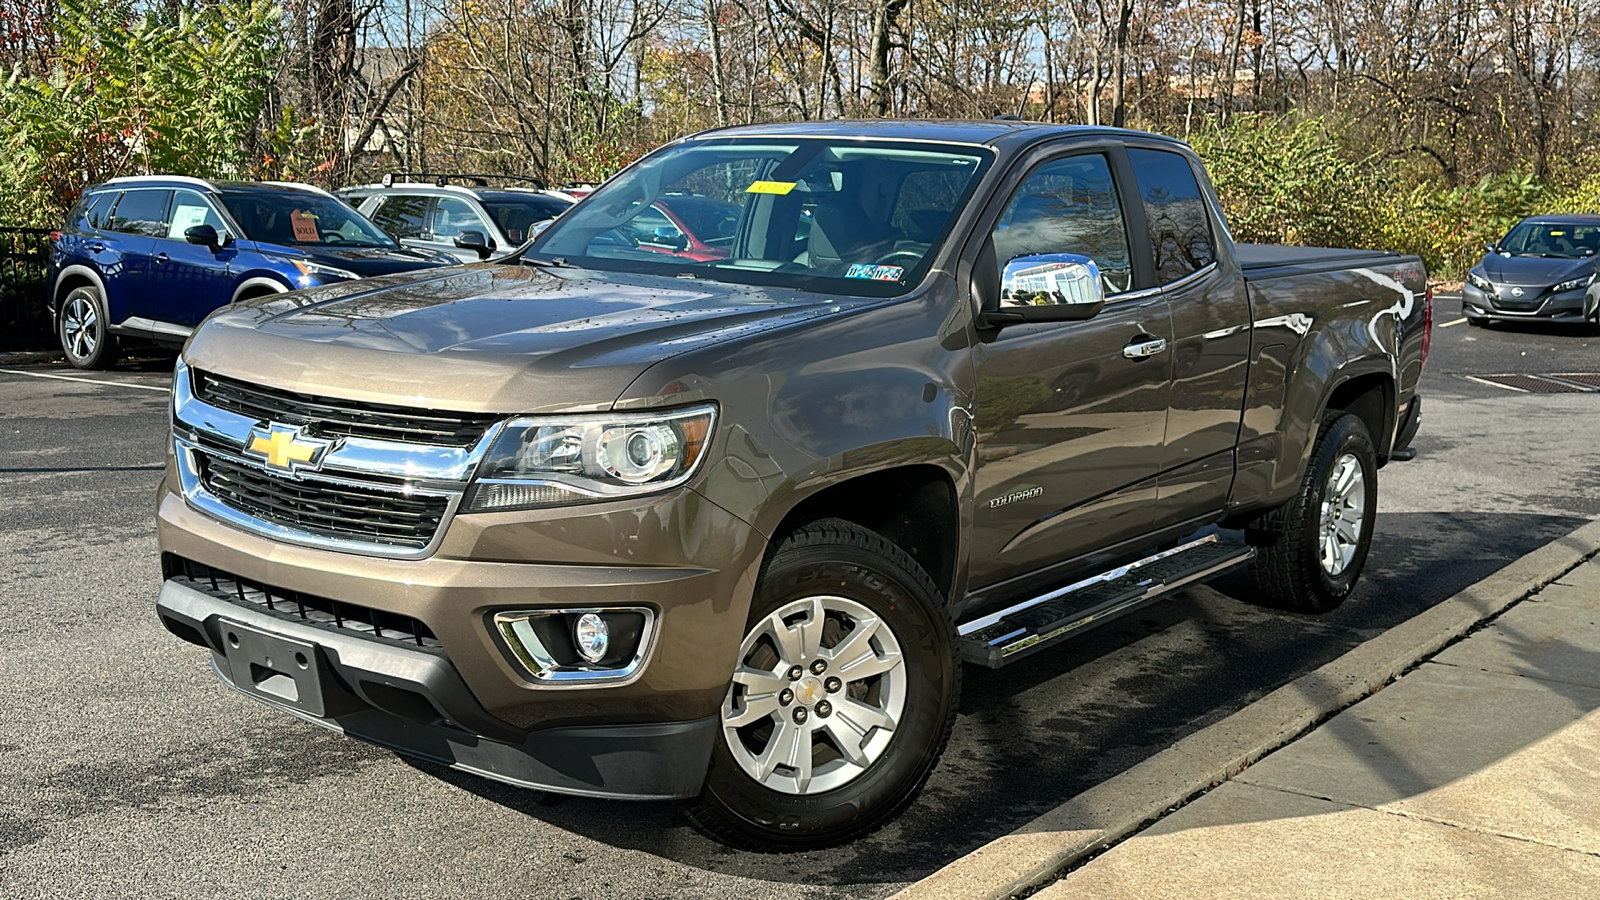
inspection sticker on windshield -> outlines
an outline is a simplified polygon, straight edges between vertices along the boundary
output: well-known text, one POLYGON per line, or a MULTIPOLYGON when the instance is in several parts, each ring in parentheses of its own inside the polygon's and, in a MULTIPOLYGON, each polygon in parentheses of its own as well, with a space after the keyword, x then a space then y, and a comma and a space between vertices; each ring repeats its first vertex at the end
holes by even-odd
POLYGON ((760 181, 754 181, 747 189, 747 193, 760 194, 786 195, 795 189, 798 183, 794 182, 760 181))
POLYGON ((863 264, 854 264, 849 267, 845 277, 886 281, 899 281, 904 272, 904 268, 899 266, 863 264))

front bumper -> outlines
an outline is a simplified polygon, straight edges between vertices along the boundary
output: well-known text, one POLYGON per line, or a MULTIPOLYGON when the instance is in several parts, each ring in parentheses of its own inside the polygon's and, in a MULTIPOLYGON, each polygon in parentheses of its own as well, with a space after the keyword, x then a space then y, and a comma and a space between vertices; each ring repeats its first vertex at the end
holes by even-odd
POLYGON ((1583 288, 1540 296, 1537 288, 1531 288, 1527 301, 1514 301, 1492 296, 1469 282, 1464 285, 1462 291, 1464 315, 1473 320, 1526 321, 1530 320, 1575 323, 1580 323, 1594 318, 1595 308, 1583 288))
POLYGON ((254 699, 317 724, 404 754, 510 783, 562 793, 623 799, 673 799, 693 796, 700 791, 716 731, 716 716, 681 722, 563 727, 529 733, 512 727, 488 714, 473 696, 451 662, 441 653, 384 644, 370 638, 346 635, 239 606, 203 585, 172 578, 164 584, 157 603, 158 616, 172 633, 212 650, 213 670, 224 683, 254 699))

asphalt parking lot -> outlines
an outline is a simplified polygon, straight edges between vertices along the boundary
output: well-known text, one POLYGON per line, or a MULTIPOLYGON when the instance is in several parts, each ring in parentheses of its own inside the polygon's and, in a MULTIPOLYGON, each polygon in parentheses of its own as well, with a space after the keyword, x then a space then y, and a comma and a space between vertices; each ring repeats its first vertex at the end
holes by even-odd
POLYGON ((609 898, 660 897, 882 897, 1247 704, 1600 514, 1600 394, 1577 381, 1495 383, 1485 376, 1600 373, 1600 338, 1558 328, 1473 328, 1459 322, 1459 299, 1440 299, 1417 460, 1388 467, 1380 474, 1380 517, 1367 572, 1352 601, 1327 616, 1309 618, 1253 608, 1243 578, 1218 582, 998 672, 969 668, 953 743, 925 792, 901 820, 856 845, 816 853, 772 856, 735 852, 698 836, 665 804, 631 804, 544 795, 401 759, 257 706, 214 682, 205 653, 166 634, 151 612, 159 578, 151 517, 165 425, 166 360, 137 360, 83 379, 59 364, 0 365, 0 778, 0 897, 309 896, 609 898))

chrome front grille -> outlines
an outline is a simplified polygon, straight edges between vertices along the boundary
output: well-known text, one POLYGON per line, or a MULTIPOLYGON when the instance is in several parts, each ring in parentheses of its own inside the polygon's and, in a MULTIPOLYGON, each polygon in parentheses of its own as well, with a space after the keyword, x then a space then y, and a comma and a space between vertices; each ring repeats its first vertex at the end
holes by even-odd
POLYGON ((194 395, 206 404, 256 420, 292 424, 313 424, 323 436, 344 436, 448 447, 467 447, 479 440, 498 418, 492 415, 416 409, 379 404, 371 404, 286 391, 248 383, 192 369, 191 376, 194 395))
POLYGON ((280 391, 190 370, 180 362, 174 372, 173 444, 181 493, 190 506, 226 524, 276 540, 324 549, 395 558, 420 558, 433 553, 497 429, 494 417, 354 404, 280 391))
POLYGON ((450 502, 447 496, 407 494, 401 484, 380 487, 376 485, 292 479, 201 451, 198 455, 201 485, 217 499, 240 512, 310 534, 361 541, 376 544, 420 549, 429 546, 442 523, 450 502))

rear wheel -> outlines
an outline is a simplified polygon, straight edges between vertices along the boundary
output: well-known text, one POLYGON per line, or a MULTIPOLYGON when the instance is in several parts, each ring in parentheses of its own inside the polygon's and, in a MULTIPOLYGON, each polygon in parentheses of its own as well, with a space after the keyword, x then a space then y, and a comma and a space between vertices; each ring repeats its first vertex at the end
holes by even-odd
POLYGON ((804 526, 779 542, 764 564, 731 684, 722 708, 720 733, 702 795, 683 806, 692 823, 714 838, 747 849, 771 852, 815 848, 848 841, 885 824, 911 801, 931 772, 948 741, 957 705, 959 675, 953 629, 936 586, 915 561, 881 536, 843 520, 825 519, 804 526))
POLYGON ((1247 531, 1247 536, 1259 549, 1250 569, 1258 601, 1267 606, 1300 612, 1319 613, 1334 609, 1348 597, 1358 578, 1369 550, 1376 511, 1376 454, 1364 422, 1355 415, 1334 411, 1325 417, 1297 496, 1247 531))
POLYGON ((118 353, 116 338, 110 333, 102 299, 95 287, 81 286, 70 291, 64 299, 58 321, 58 338, 69 363, 80 369, 105 369, 115 363, 118 353))

